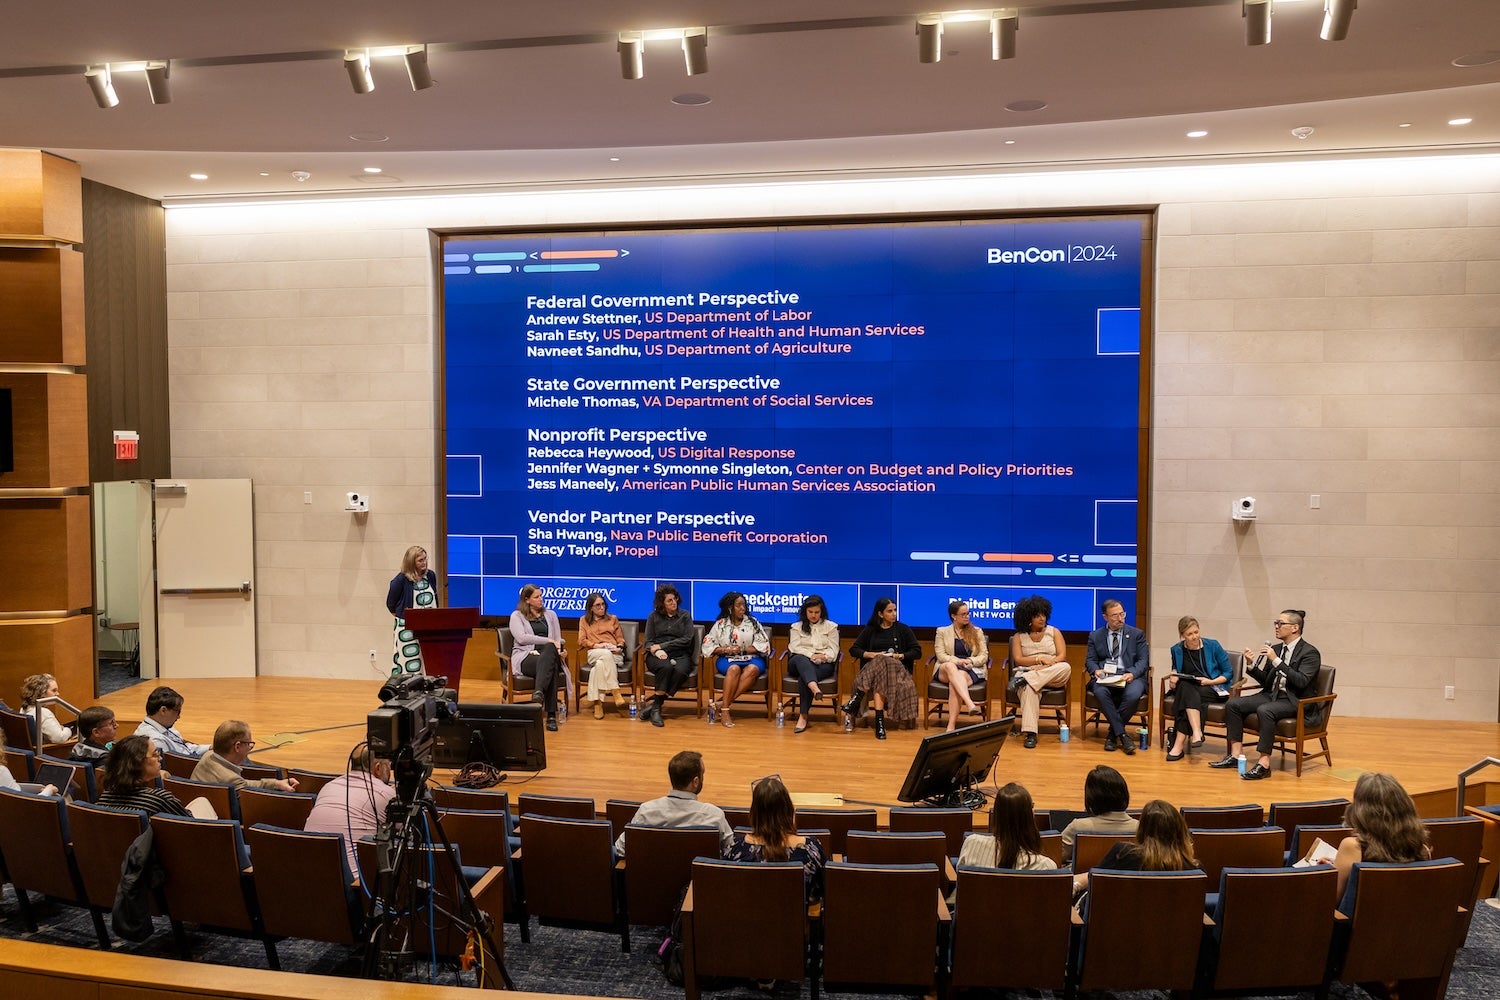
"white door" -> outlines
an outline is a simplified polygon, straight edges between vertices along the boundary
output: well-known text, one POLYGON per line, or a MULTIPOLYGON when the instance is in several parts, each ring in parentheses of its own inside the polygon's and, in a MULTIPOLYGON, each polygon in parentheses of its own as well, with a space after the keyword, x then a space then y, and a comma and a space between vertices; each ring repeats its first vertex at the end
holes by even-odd
POLYGON ((154 486, 159 677, 252 677, 256 672, 253 512, 250 480, 192 480, 157 481, 154 486))

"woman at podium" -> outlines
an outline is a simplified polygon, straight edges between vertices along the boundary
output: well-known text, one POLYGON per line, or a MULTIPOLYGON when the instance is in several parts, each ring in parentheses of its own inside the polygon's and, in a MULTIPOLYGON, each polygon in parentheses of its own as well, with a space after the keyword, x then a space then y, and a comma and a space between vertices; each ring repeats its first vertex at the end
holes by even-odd
POLYGON ((393 616, 393 676, 424 673, 420 644, 404 621, 406 612, 413 607, 425 609, 438 607, 436 574, 428 565, 427 550, 414 544, 406 550, 400 570, 390 583, 386 604, 388 610, 393 616))

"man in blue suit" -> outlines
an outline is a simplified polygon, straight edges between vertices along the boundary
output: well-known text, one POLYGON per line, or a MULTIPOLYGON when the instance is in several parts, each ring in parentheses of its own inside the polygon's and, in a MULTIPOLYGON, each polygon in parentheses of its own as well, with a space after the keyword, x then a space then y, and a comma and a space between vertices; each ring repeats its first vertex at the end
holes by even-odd
POLYGON ((1105 751, 1113 751, 1118 747, 1128 755, 1135 755, 1135 746, 1125 730, 1125 721, 1134 715, 1141 699, 1148 689, 1149 675, 1149 651, 1145 633, 1125 623, 1125 611, 1120 601, 1109 598, 1100 608, 1106 624, 1089 635, 1085 666, 1092 692, 1109 724, 1110 732, 1106 739, 1105 751))

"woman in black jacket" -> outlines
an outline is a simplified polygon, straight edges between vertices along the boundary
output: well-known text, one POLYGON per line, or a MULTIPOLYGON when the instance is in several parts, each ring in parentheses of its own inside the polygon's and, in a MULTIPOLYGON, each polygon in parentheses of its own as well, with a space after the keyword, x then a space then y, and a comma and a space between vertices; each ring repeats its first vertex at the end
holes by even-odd
POLYGON ((862 664, 855 681, 854 696, 842 707, 845 712, 855 717, 861 714, 865 698, 869 696, 875 715, 875 734, 877 739, 886 740, 885 716, 889 713, 894 723, 914 721, 918 711, 918 699, 912 676, 915 661, 921 654, 921 647, 910 628, 897 619, 897 606, 891 598, 881 597, 876 603, 869 621, 848 652, 862 664))
POLYGON ((696 634, 690 614, 681 607, 681 594, 672 584, 662 584, 655 593, 653 613, 646 619, 643 647, 648 669, 654 673, 656 693, 640 714, 640 720, 658 727, 663 726, 662 703, 682 687, 692 673, 693 658, 697 651, 696 634))

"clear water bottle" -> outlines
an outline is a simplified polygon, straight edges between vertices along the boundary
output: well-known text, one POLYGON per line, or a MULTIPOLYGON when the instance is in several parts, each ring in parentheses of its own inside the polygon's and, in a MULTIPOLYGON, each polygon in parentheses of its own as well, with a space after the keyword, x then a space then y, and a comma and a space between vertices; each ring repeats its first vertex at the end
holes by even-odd
POLYGON ((714 702, 710 700, 706 714, 707 725, 714 725, 716 722, 716 706, 714 702))
POLYGON ((629 705, 628 713, 630 718, 633 719, 637 718, 638 706, 636 694, 632 693, 629 705))
POLYGON ((565 696, 561 701, 558 717, 560 723, 564 723, 567 721, 568 711, 568 700, 565 696))
POLYGON ((846 733, 852 733, 854 729, 854 718, 852 713, 846 712, 844 714, 844 723, 843 728, 846 733))
POLYGON ((776 728, 784 728, 785 722, 785 712, 782 707, 778 706, 776 714, 776 728))

